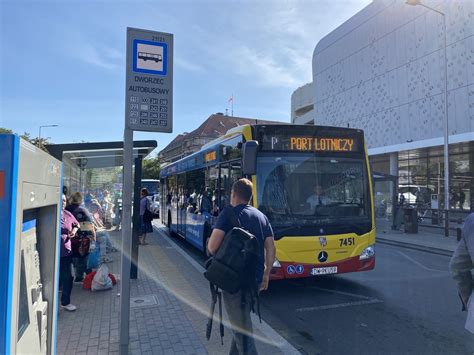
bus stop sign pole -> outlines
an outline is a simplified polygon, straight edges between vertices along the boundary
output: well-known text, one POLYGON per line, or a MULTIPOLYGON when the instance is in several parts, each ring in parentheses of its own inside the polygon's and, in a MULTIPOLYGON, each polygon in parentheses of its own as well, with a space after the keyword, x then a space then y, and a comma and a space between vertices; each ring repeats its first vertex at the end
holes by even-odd
POLYGON ((120 354, 128 354, 129 334, 130 290, 131 243, 131 220, 132 198, 132 166, 133 144, 133 131, 125 127, 124 136, 123 185, 122 201, 123 205, 122 233, 121 276, 120 301, 120 354))
POLYGON ((132 193, 133 137, 133 131, 142 131, 172 133, 173 117, 173 34, 132 28, 127 28, 127 39, 125 105, 124 147, 123 170, 123 194, 122 244, 121 267, 120 306, 120 354, 128 354, 130 313, 130 281, 132 234, 131 221, 132 201, 133 197, 132 193))

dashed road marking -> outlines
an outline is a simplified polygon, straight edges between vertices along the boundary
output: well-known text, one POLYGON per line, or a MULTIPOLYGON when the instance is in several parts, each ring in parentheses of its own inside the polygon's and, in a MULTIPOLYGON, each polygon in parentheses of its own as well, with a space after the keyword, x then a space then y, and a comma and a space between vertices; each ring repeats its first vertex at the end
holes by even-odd
POLYGON ((296 312, 302 312, 315 311, 333 309, 347 307, 365 305, 372 304, 383 303, 383 301, 373 298, 375 299, 370 299, 358 301, 348 302, 329 305, 306 307, 296 309, 296 312))
POLYGON ((448 271, 446 270, 442 270, 430 268, 424 265, 406 254, 400 251, 397 251, 397 253, 404 257, 408 260, 414 264, 427 271, 434 272, 444 273, 448 273, 448 271))
POLYGON ((303 312, 324 310, 355 306, 383 303, 383 301, 376 298, 362 295, 353 293, 330 289, 312 286, 311 289, 313 289, 325 292, 341 295, 360 299, 360 301, 345 302, 341 303, 326 305, 316 306, 297 308, 295 312, 303 312))
POLYGON ((313 286, 309 288, 313 289, 320 290, 320 291, 332 293, 341 295, 348 296, 365 300, 373 299, 372 297, 361 295, 353 293, 336 290, 313 286))

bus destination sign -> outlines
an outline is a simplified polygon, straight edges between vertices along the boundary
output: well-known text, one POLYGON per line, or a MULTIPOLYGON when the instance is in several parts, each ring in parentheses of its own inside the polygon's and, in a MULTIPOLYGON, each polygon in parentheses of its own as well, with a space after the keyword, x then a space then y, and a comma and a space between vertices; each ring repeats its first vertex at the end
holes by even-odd
POLYGON ((268 135, 261 138, 260 144, 263 151, 280 151, 301 152, 332 153, 361 153, 363 147, 359 138, 354 135, 315 135, 311 136, 305 135, 288 135, 279 134, 275 135, 268 135))
POLYGON ((259 143, 259 150, 264 151, 328 153, 343 154, 364 153, 364 139, 362 131, 354 129, 337 127, 290 125, 262 125, 255 128, 255 134, 259 143))
POLYGON ((204 160, 206 163, 211 161, 215 161, 217 158, 217 153, 216 151, 212 151, 207 153, 204 155, 204 160))
POLYGON ((326 152, 352 152, 357 150, 354 138, 315 137, 290 137, 289 150, 296 151, 303 151, 326 152))

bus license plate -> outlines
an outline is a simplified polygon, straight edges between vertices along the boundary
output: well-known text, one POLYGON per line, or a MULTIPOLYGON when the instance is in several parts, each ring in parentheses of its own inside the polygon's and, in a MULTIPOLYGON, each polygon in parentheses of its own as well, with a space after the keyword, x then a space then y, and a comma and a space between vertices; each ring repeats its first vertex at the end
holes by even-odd
POLYGON ((338 269, 337 266, 333 266, 335 267, 328 267, 312 268, 311 273, 311 275, 321 275, 332 274, 336 274, 338 269))

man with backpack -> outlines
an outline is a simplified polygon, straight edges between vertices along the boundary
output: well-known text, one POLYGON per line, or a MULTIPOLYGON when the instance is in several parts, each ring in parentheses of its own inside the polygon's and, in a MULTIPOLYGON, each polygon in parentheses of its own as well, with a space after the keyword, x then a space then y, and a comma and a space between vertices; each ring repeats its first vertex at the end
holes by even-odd
POLYGON ((245 270, 244 278, 250 276, 251 280, 244 280, 243 285, 248 283, 249 287, 239 286, 236 292, 229 292, 223 289, 223 298, 233 333, 233 337, 230 354, 257 354, 254 340, 250 313, 253 307, 253 289, 257 292, 266 290, 268 286, 270 273, 275 259, 275 248, 272 228, 267 217, 257 209, 249 205, 252 195, 253 183, 247 179, 240 179, 234 183, 232 188, 230 205, 220 213, 214 229, 209 239, 208 246, 208 251, 213 255, 219 256, 219 249, 225 247, 224 238, 232 238, 236 226, 247 232, 251 239, 256 239, 258 246, 254 263, 252 263, 252 270, 245 270))

